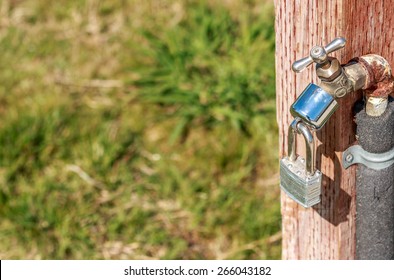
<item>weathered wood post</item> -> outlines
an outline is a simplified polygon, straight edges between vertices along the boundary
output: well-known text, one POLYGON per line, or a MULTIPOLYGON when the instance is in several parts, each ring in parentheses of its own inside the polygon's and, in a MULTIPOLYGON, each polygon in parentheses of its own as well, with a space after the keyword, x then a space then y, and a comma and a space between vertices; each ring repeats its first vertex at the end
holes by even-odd
MULTIPOLYGON (((289 112, 290 106, 309 82, 318 82, 313 66, 298 75, 291 71, 291 65, 295 60, 306 56, 313 46, 326 44, 336 37, 341 36, 347 38, 347 46, 334 54, 343 63, 347 63, 351 58, 371 53, 379 54, 387 59, 394 66, 394 0, 383 1, 375 0, 368 1, 346 0, 275 0, 276 18, 276 63, 277 117, 280 135, 280 156, 286 154, 288 127, 293 118, 289 112)), ((282 219, 283 243, 282 258, 287 259, 355 259, 355 166, 346 170, 342 168, 341 160, 343 151, 356 141, 352 108, 356 100, 361 98, 360 93, 355 93, 339 101, 340 107, 323 129, 316 134, 317 160, 317 168, 324 173, 321 203, 311 208, 306 209, 294 202, 282 193, 282 219)), ((304 144, 300 143, 297 148, 302 154, 304 144)))

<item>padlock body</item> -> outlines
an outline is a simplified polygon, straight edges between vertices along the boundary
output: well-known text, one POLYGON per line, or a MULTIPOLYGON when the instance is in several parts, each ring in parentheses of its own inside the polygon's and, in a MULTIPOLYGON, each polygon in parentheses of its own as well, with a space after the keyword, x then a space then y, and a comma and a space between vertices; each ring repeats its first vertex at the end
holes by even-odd
POLYGON ((291 114, 295 117, 299 117, 308 125, 312 127, 317 130, 321 129, 325 124, 338 107, 337 101, 328 93, 315 84, 311 83, 306 88, 292 105, 290 109, 291 114))
POLYGON ((321 191, 322 181, 322 173, 316 169, 315 173, 311 176, 308 176, 305 167, 305 160, 299 155, 296 160, 292 161, 287 157, 283 158, 280 162, 280 186, 283 191, 291 198, 306 208, 310 207, 320 202, 321 191))

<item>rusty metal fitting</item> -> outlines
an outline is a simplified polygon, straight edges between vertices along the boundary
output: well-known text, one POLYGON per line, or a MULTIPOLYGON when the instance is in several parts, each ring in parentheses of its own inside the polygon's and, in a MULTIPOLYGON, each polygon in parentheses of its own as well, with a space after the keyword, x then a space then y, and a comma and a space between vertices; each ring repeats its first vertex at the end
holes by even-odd
POLYGON ((320 87, 337 99, 345 96, 349 93, 363 89, 366 95, 366 111, 369 116, 380 116, 386 110, 388 103, 388 96, 394 92, 394 81, 391 68, 388 62, 381 56, 374 54, 370 54, 353 59, 346 65, 339 65, 338 59, 330 58, 331 66, 326 69, 317 66, 316 72, 321 80, 320 87))
POLYGON ((388 103, 388 96, 394 93, 394 81, 391 68, 388 62, 382 57, 373 53, 368 55, 362 56, 357 59, 359 64, 363 66, 366 70, 367 74, 365 84, 363 88, 365 92, 366 96, 366 111, 368 115, 373 116, 379 116, 383 114, 387 107, 388 103))

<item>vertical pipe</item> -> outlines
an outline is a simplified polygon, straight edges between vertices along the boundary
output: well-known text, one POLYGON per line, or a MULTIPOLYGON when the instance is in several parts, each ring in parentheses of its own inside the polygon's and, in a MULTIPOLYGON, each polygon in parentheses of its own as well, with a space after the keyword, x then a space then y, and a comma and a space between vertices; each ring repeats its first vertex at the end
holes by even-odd
MULTIPOLYGON (((394 259, 394 165, 382 170, 374 170, 360 164, 357 171, 356 198, 356 259, 394 259)), ((391 150, 394 146, 394 101, 391 99, 384 113, 379 116, 369 116, 364 109, 356 114, 357 132, 359 143, 364 150, 373 153, 383 153, 391 150)))

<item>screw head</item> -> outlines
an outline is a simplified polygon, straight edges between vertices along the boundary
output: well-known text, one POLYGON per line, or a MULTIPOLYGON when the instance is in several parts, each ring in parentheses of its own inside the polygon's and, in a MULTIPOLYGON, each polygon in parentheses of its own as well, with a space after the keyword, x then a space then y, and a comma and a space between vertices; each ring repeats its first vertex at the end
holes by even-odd
POLYGON ((310 56, 313 60, 315 62, 321 64, 326 62, 327 60, 327 54, 324 48, 320 46, 316 46, 312 48, 310 52, 310 56))
POLYGON ((312 48, 312 53, 317 56, 318 55, 322 55, 324 53, 324 49, 320 46, 314 46, 316 47, 312 48))
POLYGON ((347 162, 351 163, 352 162, 354 158, 352 154, 348 154, 345 159, 346 159, 347 162))

